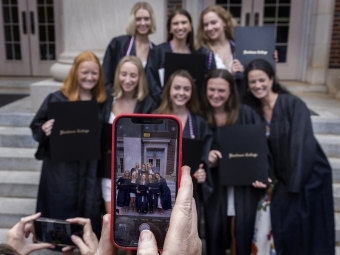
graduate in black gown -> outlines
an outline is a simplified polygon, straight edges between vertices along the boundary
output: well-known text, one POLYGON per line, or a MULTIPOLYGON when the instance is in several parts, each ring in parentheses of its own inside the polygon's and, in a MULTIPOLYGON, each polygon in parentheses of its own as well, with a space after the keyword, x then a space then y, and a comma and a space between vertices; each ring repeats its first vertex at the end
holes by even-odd
POLYGON ((198 169, 191 169, 193 178, 193 194, 196 204, 198 216, 198 222, 200 222, 201 206, 202 186, 205 187, 205 183, 201 185, 205 180, 206 175, 205 170, 208 166, 208 154, 210 150, 213 136, 208 124, 203 117, 198 114, 200 110, 196 86, 194 80, 188 72, 184 70, 177 70, 169 78, 164 88, 162 95, 162 102, 158 109, 154 112, 162 114, 169 114, 177 116, 182 121, 183 129, 183 138, 203 140, 205 144, 202 155, 197 155, 193 153, 191 156, 201 158, 201 164, 198 169))
POLYGON ((172 12, 169 16, 167 22, 167 41, 155 47, 150 51, 148 59, 148 64, 146 70, 146 74, 150 92, 152 97, 156 102, 160 102, 161 98, 162 91, 166 81, 164 81, 164 75, 165 53, 171 53, 190 54, 195 52, 193 47, 194 39, 194 34, 192 24, 192 20, 190 14, 185 10, 181 9, 177 9, 172 12))
POLYGON ((118 208, 122 209, 119 214, 128 212, 128 208, 130 203, 130 171, 128 170, 124 170, 124 172, 122 176, 118 178, 118 179, 116 182, 116 187, 118 191, 117 194, 117 202, 116 200, 117 206, 118 208))
POLYGON ((160 187, 160 193, 159 200, 157 204, 157 208, 159 209, 159 213, 162 215, 164 213, 164 209, 165 210, 173 209, 172 208, 171 191, 167 184, 166 180, 162 177, 161 177, 159 172, 158 171, 155 175, 156 181, 159 183, 160 187))
POLYGON ((153 48, 154 44, 150 42, 148 36, 156 31, 156 24, 153 10, 150 4, 146 2, 138 2, 132 7, 126 31, 127 35, 118 36, 112 39, 106 50, 103 61, 103 68, 105 76, 105 83, 107 88, 112 89, 113 85, 115 71, 120 60, 125 56, 131 55, 139 58, 145 67, 147 60, 149 50, 153 48))
POLYGON ((142 174, 140 179, 137 185, 137 189, 136 193, 137 197, 136 198, 137 212, 140 213, 144 213, 144 214, 148 213, 149 203, 149 189, 146 174, 142 174))
MULTIPOLYGON (((109 93, 105 103, 103 112, 104 122, 110 123, 112 124, 115 117, 120 114, 139 113, 152 113, 156 107, 155 102, 147 95, 149 94, 144 71, 141 61, 136 56, 125 56, 120 61, 117 67, 113 89, 113 93, 109 93)), ((102 179, 102 188, 103 198, 105 201, 106 212, 110 213, 111 191, 111 173, 110 168, 99 169, 99 175, 102 179)))
POLYGON ((157 205, 158 198, 160 194, 160 190, 159 183, 154 181, 156 180, 155 179, 154 174, 150 174, 149 172, 148 176, 148 180, 149 190, 149 213, 152 214, 155 212, 157 205))
POLYGON ((332 191, 332 170, 322 149, 314 136, 309 111, 304 102, 297 97, 292 95, 282 88, 276 80, 274 71, 271 65, 264 60, 254 60, 246 67, 245 77, 249 90, 246 95, 245 102, 252 106, 260 115, 267 128, 269 148, 273 159, 273 188, 270 207, 272 232, 277 255, 289 254, 294 255, 314 255, 318 254, 331 255, 335 254, 334 213, 332 191))
POLYGON ((220 185, 220 178, 218 168, 218 159, 222 157, 219 147, 221 143, 229 143, 225 140, 218 139, 218 127, 229 125, 242 125, 257 124, 261 123, 259 116, 248 106, 239 104, 239 100, 235 86, 233 76, 227 71, 223 69, 216 69, 209 73, 207 79, 206 93, 203 102, 205 106, 205 110, 206 118, 214 134, 214 139, 212 149, 209 154, 208 158, 210 166, 207 171, 206 184, 209 188, 203 191, 205 216, 205 230, 207 254, 225 255, 225 251, 227 248, 231 250, 231 254, 245 255, 249 255, 251 246, 252 239, 257 206, 260 198, 263 193, 263 189, 256 188, 252 186, 239 186, 229 187, 220 185))
POLYGON ((56 162, 51 160, 49 145, 49 137, 53 129, 54 120, 48 118, 48 103, 57 102, 95 100, 98 104, 98 120, 102 123, 102 105, 106 97, 103 73, 98 58, 91 52, 83 52, 75 58, 73 65, 61 89, 48 95, 35 116, 30 125, 34 138, 39 144, 38 150, 36 154, 36 158, 43 161, 36 208, 37 212, 41 212, 41 217, 60 219, 64 220, 68 218, 81 217, 90 218, 94 232, 99 236, 101 231, 101 196, 100 181, 97 177, 97 160, 82 162, 78 161, 68 162, 56 162))

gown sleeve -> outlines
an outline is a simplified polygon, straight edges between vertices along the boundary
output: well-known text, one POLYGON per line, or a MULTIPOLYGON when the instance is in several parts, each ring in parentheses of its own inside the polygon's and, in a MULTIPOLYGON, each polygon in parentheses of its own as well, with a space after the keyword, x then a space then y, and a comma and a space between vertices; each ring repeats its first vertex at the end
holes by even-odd
POLYGON ((148 84, 148 87, 150 95, 155 102, 158 103, 161 101, 162 88, 160 78, 158 72, 158 71, 161 67, 161 56, 160 56, 162 52, 158 48, 160 47, 155 47, 149 52, 146 70, 146 76, 148 84))
POLYGON ((289 177, 288 191, 294 193, 301 191, 305 183, 310 176, 312 171, 316 153, 317 147, 316 140, 313 133, 312 125, 308 108, 302 100, 295 98, 297 99, 285 106, 289 107, 290 123, 291 127, 289 140, 290 142, 290 152, 289 150, 290 158, 289 177))

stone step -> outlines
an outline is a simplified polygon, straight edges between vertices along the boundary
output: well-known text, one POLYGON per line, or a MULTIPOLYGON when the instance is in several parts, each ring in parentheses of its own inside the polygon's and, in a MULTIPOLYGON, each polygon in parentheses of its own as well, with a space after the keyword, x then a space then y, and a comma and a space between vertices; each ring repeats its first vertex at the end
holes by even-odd
POLYGON ((34 158, 34 155, 36 151, 36 148, 17 148, 1 147, 0 150, 0 169, 13 170, 18 170, 33 171, 31 170, 40 171, 41 169, 42 161, 39 161, 34 158))
POLYGON ((335 135, 317 134, 315 136, 318 141, 323 149, 327 157, 335 157, 340 158, 340 136, 335 135))
POLYGON ((14 198, 0 197, 0 228, 10 228, 16 224, 22 217, 33 214, 35 211, 36 203, 36 199, 30 198, 14 198))
POLYGON ((312 116, 312 120, 313 130, 315 134, 329 134, 340 135, 340 119, 338 118, 324 118, 316 116, 312 116))
POLYGON ((35 114, 36 113, 28 113, 4 112, 0 112, 0 126, 9 126, 24 127, 28 127, 30 124, 35 114))
POLYGON ((328 158, 328 159, 333 171, 332 172, 333 183, 340 183, 340 158, 328 158))
POLYGON ((38 144, 33 138, 32 135, 30 128, 26 127, 10 127, 0 126, 0 147, 10 147, 31 148, 37 148, 38 144))
POLYGON ((0 170, 0 197, 5 197, 36 198, 37 194, 40 177, 40 172, 34 171, 30 172, 26 171, 0 170))

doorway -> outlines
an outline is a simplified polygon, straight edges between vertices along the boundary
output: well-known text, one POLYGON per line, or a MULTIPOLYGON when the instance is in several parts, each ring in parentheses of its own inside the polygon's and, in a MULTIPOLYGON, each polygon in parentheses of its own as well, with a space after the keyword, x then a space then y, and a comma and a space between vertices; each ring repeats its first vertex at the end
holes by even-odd
MULTIPOLYGON (((278 52, 279 62, 276 66, 278 75, 281 79, 290 80, 295 80, 299 79, 299 66, 301 62, 299 58, 300 56, 300 43, 302 35, 302 25, 303 7, 304 1, 300 0, 216 0, 216 4, 220 5, 231 12, 239 25, 244 26, 267 26, 265 25, 275 26, 276 30, 276 48, 278 52)), ((249 38, 251 41, 251 34, 249 38)))
POLYGON ((0 17, 4 17, 0 19, 0 75, 9 76, 50 76, 49 70, 51 65, 56 62, 57 57, 61 52, 61 0, 0 0, 0 17))

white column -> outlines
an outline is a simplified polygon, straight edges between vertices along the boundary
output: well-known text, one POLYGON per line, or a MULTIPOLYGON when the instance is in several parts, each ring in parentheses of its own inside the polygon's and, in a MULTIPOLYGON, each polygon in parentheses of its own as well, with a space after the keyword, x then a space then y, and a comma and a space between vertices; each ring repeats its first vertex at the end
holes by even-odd
POLYGON ((334 0, 318 0, 312 1, 313 5, 313 8, 310 27, 310 34, 308 48, 308 59, 306 77, 306 81, 313 85, 317 85, 320 84, 324 85, 326 82, 329 58, 330 44, 332 31, 332 27, 334 11, 334 0))

